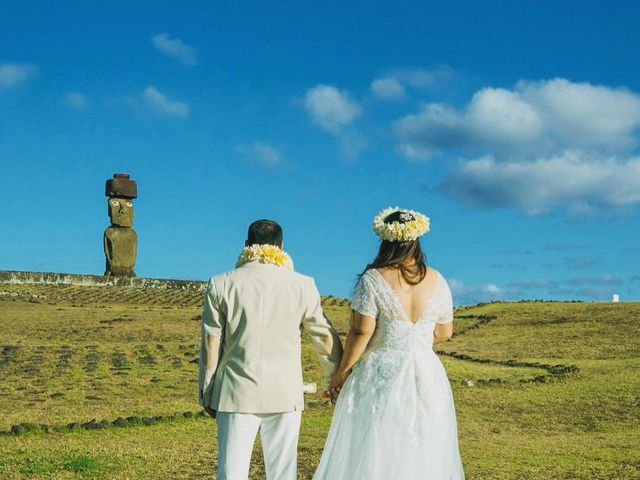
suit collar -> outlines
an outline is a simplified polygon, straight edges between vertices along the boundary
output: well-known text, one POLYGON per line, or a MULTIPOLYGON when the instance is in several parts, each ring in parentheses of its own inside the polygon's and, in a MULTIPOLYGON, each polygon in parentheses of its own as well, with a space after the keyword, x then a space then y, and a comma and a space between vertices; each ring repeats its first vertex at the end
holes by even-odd
POLYGON ((262 263, 257 260, 253 260, 253 261, 248 262, 236 268, 243 269, 241 268, 264 267, 275 267, 282 268, 277 265, 266 263, 262 263))

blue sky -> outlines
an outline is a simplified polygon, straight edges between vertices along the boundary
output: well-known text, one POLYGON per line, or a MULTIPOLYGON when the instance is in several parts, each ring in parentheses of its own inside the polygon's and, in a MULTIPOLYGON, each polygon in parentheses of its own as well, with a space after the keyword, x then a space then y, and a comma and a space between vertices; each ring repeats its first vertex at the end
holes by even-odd
POLYGON ((0 154, 4 212, 0 238, 0 269, 103 273, 102 232, 108 225, 103 183, 115 172, 128 172, 139 182, 135 226, 139 236, 138 276, 202 279, 233 266, 250 222, 258 218, 276 218, 285 228, 285 246, 300 271, 314 276, 323 294, 349 296, 356 275, 376 253, 378 241, 371 230, 371 219, 382 208, 397 205, 421 211, 431 218, 431 231, 421 239, 428 261, 449 280, 456 304, 523 298, 609 300, 614 292, 624 300, 640 300, 638 203, 640 199, 640 62, 635 61, 640 43, 640 8, 632 2, 251 2, 3 2, 0 8, 0 154))

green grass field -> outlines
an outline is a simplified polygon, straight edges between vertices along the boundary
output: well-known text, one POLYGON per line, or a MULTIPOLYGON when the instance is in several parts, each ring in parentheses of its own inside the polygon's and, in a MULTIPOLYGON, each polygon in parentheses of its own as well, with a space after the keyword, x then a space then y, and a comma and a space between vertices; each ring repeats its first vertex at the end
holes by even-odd
MULTIPOLYGON (((135 479, 196 479, 215 478, 215 421, 201 414, 195 398, 199 333, 200 295, 192 292, 134 288, 22 285, 0 285, 0 479, 73 478, 135 479)), ((457 411, 459 442, 468 479, 640 479, 640 303, 519 302, 483 304, 456 310, 454 338, 436 347, 452 382, 457 411)), ((331 418, 331 407, 318 395, 307 396, 299 447, 299 479, 310 479, 320 455, 331 418)), ((329 296, 324 303, 326 312, 343 335, 348 328, 348 303, 329 296)), ((306 381, 322 383, 319 366, 306 340, 303 357, 306 381)), ((252 467, 251 479, 265 478, 257 442, 252 467)))

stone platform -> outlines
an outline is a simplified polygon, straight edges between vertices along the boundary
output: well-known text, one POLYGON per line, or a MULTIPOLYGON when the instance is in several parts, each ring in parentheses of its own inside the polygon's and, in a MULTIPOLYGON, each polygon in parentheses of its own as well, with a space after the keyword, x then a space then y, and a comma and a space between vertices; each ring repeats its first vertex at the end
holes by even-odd
POLYGON ((20 271, 0 270, 0 284, 49 285, 101 286, 133 287, 142 288, 177 289, 186 290, 195 290, 199 292, 204 292, 207 283, 203 281, 198 281, 133 277, 124 277, 91 275, 48 272, 38 272, 20 271))

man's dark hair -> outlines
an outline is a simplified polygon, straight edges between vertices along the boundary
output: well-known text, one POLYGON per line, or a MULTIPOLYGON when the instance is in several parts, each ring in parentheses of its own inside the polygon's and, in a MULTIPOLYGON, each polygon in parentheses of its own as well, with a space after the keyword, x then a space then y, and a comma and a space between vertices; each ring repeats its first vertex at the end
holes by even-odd
POLYGON ((255 221, 249 226, 247 240, 249 245, 258 244, 268 244, 277 246, 282 244, 283 234, 281 226, 276 222, 271 220, 264 219, 255 221))

